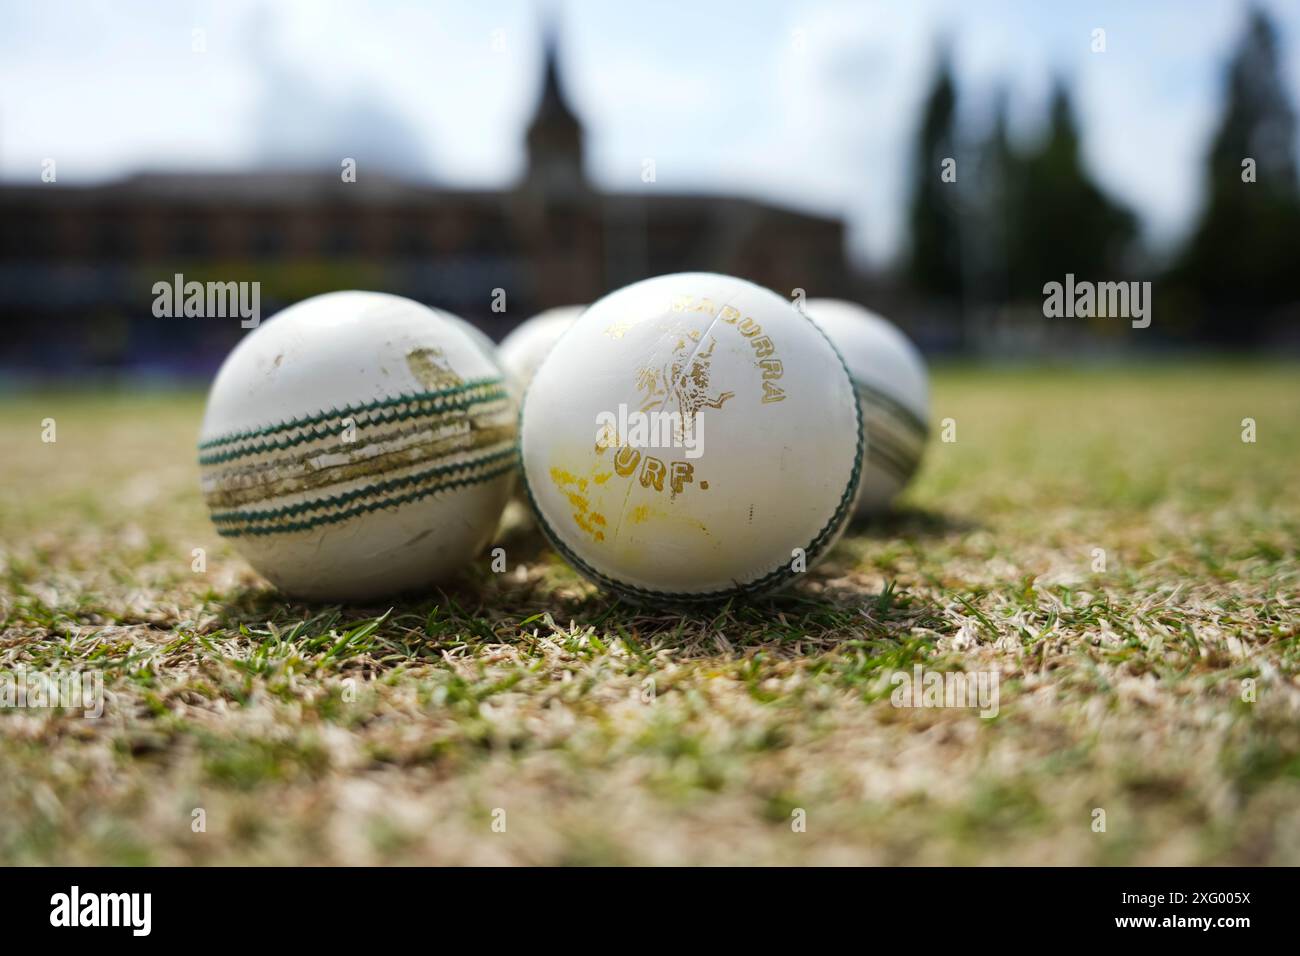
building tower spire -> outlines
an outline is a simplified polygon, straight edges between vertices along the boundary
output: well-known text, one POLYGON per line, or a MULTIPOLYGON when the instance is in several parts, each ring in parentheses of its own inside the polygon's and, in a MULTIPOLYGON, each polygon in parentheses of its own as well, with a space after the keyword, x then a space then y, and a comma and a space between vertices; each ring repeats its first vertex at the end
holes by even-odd
POLYGON ((524 183, 528 188, 556 198, 576 194, 585 188, 585 178, 583 172, 583 130, 580 122, 570 107, 564 94, 559 74, 556 30, 549 22, 544 29, 544 75, 541 93, 537 107, 527 129, 528 167, 524 183))

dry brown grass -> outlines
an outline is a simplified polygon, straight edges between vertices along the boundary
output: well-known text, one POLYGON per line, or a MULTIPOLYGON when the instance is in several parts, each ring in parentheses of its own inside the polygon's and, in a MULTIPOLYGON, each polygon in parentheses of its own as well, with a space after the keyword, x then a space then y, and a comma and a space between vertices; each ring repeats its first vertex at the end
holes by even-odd
POLYGON ((932 443, 922 475, 896 515, 856 531, 787 596, 686 614, 628 609, 575 578, 516 513, 503 534, 512 570, 493 576, 484 560, 443 593, 378 607, 319 608, 286 602, 266 589, 210 529, 197 492, 193 444, 202 402, 196 396, 57 396, 8 399, 0 416, 0 669, 101 669, 109 692, 103 719, 50 710, 0 709, 0 863, 1300 863, 1300 689, 1296 626, 1297 542, 1300 538, 1300 375, 1294 367, 1213 367, 1075 373, 952 370, 937 377, 935 417, 957 419, 957 443, 932 443), (998 673, 1000 712, 892 706, 890 676, 920 663, 931 670, 998 673), (1241 418, 1257 419, 1259 442, 1240 442, 1241 418), (207 573, 190 571, 192 548, 209 549, 207 573), (58 443, 40 442, 44 417, 58 420, 58 443), (206 832, 191 831, 194 809, 206 811, 206 832), (1093 548, 1106 549, 1106 571, 1093 570, 1093 548), (1093 810, 1105 810, 1106 832, 1093 832, 1093 810))

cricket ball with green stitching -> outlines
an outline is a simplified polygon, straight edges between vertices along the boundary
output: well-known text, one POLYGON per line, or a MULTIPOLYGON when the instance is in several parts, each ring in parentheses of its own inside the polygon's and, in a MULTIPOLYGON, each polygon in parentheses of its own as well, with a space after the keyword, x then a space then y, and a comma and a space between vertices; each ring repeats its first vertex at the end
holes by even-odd
POLYGON ((830 550, 853 510, 864 453, 859 407, 848 371, 830 340, 788 301, 750 282, 718 274, 690 273, 651 278, 616 291, 590 306, 548 352, 529 386, 521 412, 520 451, 527 492, 543 529, 557 549, 583 574, 614 592, 639 601, 695 602, 763 592, 789 582, 830 550))
POLYGON ((198 446, 202 491, 216 527, 263 576, 289 595, 318 600, 362 600, 430 585, 461 567, 488 545, 513 485, 517 408, 493 356, 453 316, 397 296, 349 290, 317 296, 287 308, 249 334, 225 360, 210 391, 198 446))
POLYGON ((829 299, 809 299, 803 310, 833 341, 846 361, 859 396, 868 451, 854 513, 860 517, 885 511, 917 471, 928 437, 929 396, 928 377, 923 357, 901 330, 880 316, 855 303, 829 299))

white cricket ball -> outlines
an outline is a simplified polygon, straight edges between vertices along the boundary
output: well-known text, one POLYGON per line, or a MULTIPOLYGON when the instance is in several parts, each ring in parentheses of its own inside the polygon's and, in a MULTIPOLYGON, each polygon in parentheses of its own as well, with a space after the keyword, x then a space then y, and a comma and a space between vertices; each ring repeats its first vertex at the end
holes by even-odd
POLYGON ((516 408, 499 368, 454 316, 403 298, 380 293, 351 291, 316 296, 284 310, 246 336, 221 366, 210 392, 198 446, 202 490, 216 528, 271 582, 289 594, 310 599, 362 600, 430 584, 461 567, 490 541, 510 491, 515 460, 516 408))
POLYGON ((846 361, 862 406, 867 452, 855 513, 862 517, 885 510, 918 469, 928 436, 929 390, 925 363, 916 347, 896 326, 858 304, 832 299, 810 299, 804 304, 805 313, 825 331, 846 361))
POLYGON ((505 336, 498 349, 502 365, 511 377, 520 394, 527 388, 539 366, 561 335, 571 327, 586 306, 574 305, 547 309, 522 323, 505 336))
POLYGON ((692 601, 761 592, 787 583, 829 551, 851 514, 864 454, 858 404, 849 374, 828 338, 786 300, 748 281, 716 274, 690 273, 647 279, 614 292, 588 308, 545 358, 528 389, 521 418, 520 451, 528 493, 544 530, 561 554, 590 579, 629 598, 692 601))
POLYGON ((472 339, 483 353, 504 375, 505 371, 499 353, 499 347, 488 335, 472 323, 460 317, 448 312, 439 312, 444 317, 450 319, 472 339))

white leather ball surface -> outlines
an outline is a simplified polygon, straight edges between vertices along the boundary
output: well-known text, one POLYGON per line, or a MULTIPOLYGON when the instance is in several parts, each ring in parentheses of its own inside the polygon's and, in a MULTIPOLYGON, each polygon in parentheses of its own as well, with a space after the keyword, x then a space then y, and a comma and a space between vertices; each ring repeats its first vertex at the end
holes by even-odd
POLYGON ((527 490, 543 527, 562 554, 591 579, 631 598, 689 600, 763 591, 786 583, 827 552, 852 512, 863 454, 858 402, 846 367, 824 334, 786 300, 752 283, 723 275, 692 273, 651 278, 616 291, 590 306, 547 355, 530 385, 521 418, 521 451, 527 490))
POLYGON ((526 389, 539 366, 561 335, 571 327, 586 306, 573 305, 548 309, 526 320, 510 332, 500 343, 499 352, 502 364, 520 393, 526 389))

